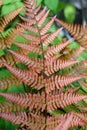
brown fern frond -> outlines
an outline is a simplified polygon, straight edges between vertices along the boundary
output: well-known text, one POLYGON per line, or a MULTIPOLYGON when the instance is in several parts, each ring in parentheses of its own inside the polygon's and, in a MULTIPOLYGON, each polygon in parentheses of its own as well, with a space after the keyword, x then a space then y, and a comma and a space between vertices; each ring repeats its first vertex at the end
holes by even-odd
POLYGON ((50 28, 53 24, 54 21, 56 17, 55 15, 52 20, 51 20, 41 29, 40 33, 41 35, 45 35, 50 28))
POLYGON ((70 24, 58 19, 55 19, 55 21, 62 25, 66 30, 68 30, 69 33, 80 43, 83 47, 87 47, 86 43, 87 41, 87 33, 86 32, 87 26, 83 26, 78 24, 72 24, 74 23, 70 24))
POLYGON ((67 42, 57 45, 50 47, 46 50, 45 54, 45 58, 48 59, 51 57, 52 57, 58 52, 64 49, 67 45, 71 43, 72 40, 68 40, 67 42))
POLYGON ((0 113, 8 113, 13 112, 11 111, 18 112, 23 111, 23 108, 19 105, 15 104, 17 105, 13 104, 12 104, 8 102, 3 102, 5 103, 1 103, 0 106, 0 113))
POLYGON ((80 46, 79 47, 73 50, 71 50, 68 48, 66 48, 62 51, 61 52, 63 55, 60 57, 63 59, 75 60, 81 56, 81 55, 85 50, 86 49, 80 46))
POLYGON ((7 24, 16 17, 23 8, 24 7, 22 7, 18 8, 18 9, 14 11, 9 14, 5 15, 4 17, 0 19, 0 32, 2 32, 7 24))
POLYGON ((31 52, 39 54, 43 53, 42 52, 41 47, 38 46, 37 48, 37 44, 39 43, 34 44, 30 43, 29 44, 23 43, 19 43, 15 42, 14 44, 23 49, 27 51, 27 53, 31 52))
POLYGON ((18 124, 22 124, 23 125, 27 123, 27 116, 25 112, 15 113, 17 114, 15 114, 11 112, 12 113, 0 113, 0 117, 13 123, 18 124))
POLYGON ((59 70, 63 69, 70 66, 75 64, 79 62, 78 61, 74 61, 60 60, 55 60, 54 62, 50 63, 51 64, 47 66, 46 64, 45 74, 48 76, 58 71, 59 70))
POLYGON ((87 106, 83 106, 81 107, 77 107, 82 111, 83 111, 87 112, 87 106))
POLYGON ((19 24, 21 23, 17 24, 26 30, 30 31, 31 32, 38 33, 38 31, 37 27, 27 25, 29 24, 27 23, 19 24))
POLYGON ((81 119, 87 124, 87 113, 75 113, 76 115, 77 116, 81 119))
POLYGON ((49 44, 50 43, 56 38, 63 28, 61 28, 56 31, 50 34, 49 36, 43 43, 44 46, 48 46, 49 44))
POLYGON ((46 19, 50 11, 49 9, 45 14, 40 20, 39 22, 38 20, 38 27, 41 27, 46 19))
POLYGON ((49 97, 48 98, 48 102, 47 107, 49 108, 47 108, 49 112, 51 112, 56 109, 59 108, 63 108, 68 105, 70 105, 74 103, 76 103, 82 100, 87 98, 87 95, 82 95, 74 93, 69 93, 65 92, 67 93, 61 93, 57 95, 53 96, 55 95, 53 95, 49 97))
MULTIPOLYGON (((72 123, 71 121, 71 126, 69 127, 80 126, 86 126, 86 123, 79 117, 74 113, 76 112, 71 113, 73 112, 71 112, 67 114, 58 114, 57 116, 53 117, 51 117, 47 118, 47 130, 51 130, 55 129, 55 127, 61 123, 61 120, 62 122, 65 118, 65 120, 71 116, 73 113, 72 123)), ((83 114, 83 113, 82 112, 82 114, 83 114)))
POLYGON ((24 108, 30 107, 29 108, 30 110, 35 109, 42 110, 42 112, 45 108, 45 105, 44 94, 41 95, 41 97, 39 93, 38 95, 36 94, 31 95, 33 94, 23 94, 9 93, 0 93, 0 96, 2 96, 11 101, 14 103, 15 103, 23 107, 24 108))
POLYGON ((0 49, 5 49, 6 47, 5 42, 4 44, 4 39, 2 38, 0 38, 0 49))
POLYGON ((63 120, 61 122, 54 130, 68 130, 70 128, 73 117, 72 113, 70 116, 63 120))
POLYGON ((7 77, 0 79, 0 89, 5 89, 15 85, 17 86, 21 84, 22 84, 19 80, 14 77, 7 77))
POLYGON ((14 59, 10 53, 8 53, 4 56, 3 57, 5 61, 6 62, 8 63, 6 64, 13 65, 16 63, 17 63, 17 59, 14 59))
POLYGON ((43 77, 39 77, 38 74, 32 70, 32 71, 29 71, 29 70, 22 70, 17 68, 17 67, 14 67, 6 63, 0 63, 4 65, 15 77, 18 78, 21 82, 24 82, 25 84, 27 84, 27 85, 31 85, 31 87, 34 87, 35 86, 36 88, 39 89, 43 87, 43 81, 42 81, 43 80, 43 77), (39 85, 39 87, 37 87, 39 85), (34 74, 32 75, 32 74, 34 74), (41 82, 42 82, 42 83, 41 82), (40 88, 39 87, 40 87, 40 88))
POLYGON ((7 48, 11 48, 12 43, 13 43, 18 35, 16 32, 17 31, 21 30, 19 31, 22 32, 25 30, 23 28, 18 25, 13 29, 9 31, 9 32, 4 39, 4 42, 6 43, 4 43, 7 48))
POLYGON ((66 92, 72 93, 76 93, 79 89, 79 87, 72 88, 71 86, 70 86, 66 88, 66 92))
POLYGON ((55 75, 52 76, 44 81, 45 82, 46 90, 47 94, 48 93, 56 89, 57 88, 59 90, 63 87, 68 85, 72 83, 73 82, 77 81, 78 80, 82 78, 78 76, 79 77, 73 76, 59 76, 61 75, 57 76, 59 75, 53 76, 55 75))
POLYGON ((82 60, 84 61, 78 62, 78 64, 75 64, 77 65, 72 68, 74 69, 70 71, 69 74, 70 75, 77 75, 75 76, 83 74, 85 72, 86 74, 87 64, 87 60, 82 60))
POLYGON ((43 68, 43 65, 41 61, 39 60, 41 59, 37 60, 36 61, 36 62, 33 60, 29 58, 29 56, 24 55, 13 51, 11 50, 8 51, 14 56, 22 63, 28 66, 28 68, 35 69, 36 72, 40 73, 43 68))

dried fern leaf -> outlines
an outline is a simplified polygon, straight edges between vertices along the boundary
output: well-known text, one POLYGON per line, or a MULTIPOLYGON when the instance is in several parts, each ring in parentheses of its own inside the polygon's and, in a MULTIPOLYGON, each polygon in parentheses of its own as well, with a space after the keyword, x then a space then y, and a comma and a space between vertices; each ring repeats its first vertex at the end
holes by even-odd
POLYGON ((18 9, 14 11, 9 14, 5 15, 4 17, 0 19, 0 32, 2 32, 7 24, 16 17, 23 8, 24 7, 22 7, 18 8, 18 9))
POLYGON ((46 65, 45 73, 48 77, 49 76, 54 73, 57 72, 57 71, 65 68, 73 65, 77 63, 78 63, 78 61, 74 61, 60 60, 56 60, 53 62, 49 64, 51 65, 46 65))
POLYGON ((45 58, 48 59, 51 57, 52 57, 58 52, 62 50, 69 44, 71 44, 69 43, 73 40, 70 40, 66 42, 61 44, 50 47, 46 50, 45 54, 45 58))
POLYGON ((55 21, 62 25, 67 31, 68 29, 68 31, 80 44, 84 47, 87 45, 85 44, 87 41, 87 33, 86 32, 87 26, 77 25, 79 24, 72 24, 74 23, 70 24, 58 19, 55 19, 55 21))
POLYGON ((23 111, 23 108, 19 105, 15 104, 17 105, 12 104, 8 102, 3 102, 5 103, 0 104, 0 113, 8 113, 13 112, 11 111, 18 112, 23 111))
POLYGON ((23 43, 19 43, 15 42, 14 44, 23 49, 27 51, 27 53, 32 52, 33 53, 42 54, 42 52, 41 47, 37 46, 38 43, 34 42, 37 44, 28 43, 30 44, 23 43))
POLYGON ((77 63, 79 64, 75 64, 77 65, 72 68, 74 69, 70 71, 68 75, 77 75, 75 76, 83 74, 85 72, 86 74, 87 64, 87 60, 83 60, 83 61, 77 63))
POLYGON ((41 61, 40 60, 36 60, 36 62, 29 58, 29 56, 24 55, 13 51, 11 50, 8 51, 11 53, 14 57, 15 55, 15 59, 16 58, 22 63, 28 66, 28 68, 35 69, 36 72, 40 73, 43 68, 43 65, 41 61))
POLYGON ((0 117, 13 123, 18 124, 22 124, 22 125, 27 123, 27 116, 25 112, 15 113, 17 114, 15 114, 11 112, 12 113, 0 113, 0 117))
POLYGON ((2 63, 12 74, 22 82, 24 82, 26 84, 31 86, 32 87, 37 87, 35 88, 39 89, 43 87, 43 76, 39 77, 37 73, 35 71, 31 70, 32 71, 27 70, 23 70, 19 69, 16 67, 14 67, 6 63, 2 63))
MULTIPOLYGON (((56 116, 55 117, 51 117, 47 118, 47 130, 50 130, 48 129, 52 130, 56 128, 56 126, 60 124, 62 120, 63 121, 65 119, 69 118, 71 116, 72 112, 71 112, 67 114, 59 114, 56 116)), ((74 111, 73 114, 73 118, 71 123, 71 127, 78 126, 85 126, 86 124, 84 121, 77 116, 76 115, 74 111)), ((83 113, 82 112, 82 114, 83 114, 83 113)))
POLYGON ((2 96, 11 101, 14 103, 15 103, 23 107, 24 108, 30 107, 29 108, 29 110, 35 109, 42 110, 42 112, 45 108, 45 104, 44 95, 41 95, 41 97, 38 93, 38 95, 34 94, 35 95, 29 94, 25 93, 27 94, 23 94, 9 93, 0 93, 0 96, 2 96))
POLYGON ((22 32, 25 30, 23 28, 17 25, 14 29, 12 29, 4 39, 5 44, 7 48, 11 48, 12 43, 13 43, 18 35, 16 32, 17 31, 21 30, 19 31, 22 32))
POLYGON ((48 38, 43 42, 43 46, 48 46, 49 44, 50 43, 56 38, 63 28, 61 28, 56 31, 50 34, 48 38))
POLYGON ((21 83, 19 80, 14 77, 7 77, 0 79, 0 89, 5 89, 15 85, 16 86, 20 85, 21 83))
POLYGON ((6 46, 4 42, 4 39, 2 38, 0 38, 0 49, 2 49, 2 50, 6 48, 6 46))
POLYGON ((65 92, 67 93, 62 93, 57 95, 48 97, 48 106, 47 104, 48 108, 47 108, 49 112, 51 112, 56 109, 59 108, 63 108, 68 105, 70 105, 74 103, 76 103, 87 98, 87 95, 82 95, 74 93, 69 93, 65 92))
POLYGON ((70 128, 73 117, 72 113, 70 116, 63 120, 61 122, 54 130, 68 130, 70 128))
POLYGON ((74 82, 78 80, 82 78, 78 76, 79 77, 73 76, 59 76, 61 75, 57 76, 59 75, 53 76, 55 75, 52 76, 44 81, 45 83, 46 88, 46 92, 47 94, 52 91, 56 89, 57 88, 59 90, 63 87, 68 85, 72 83, 73 82, 74 82))
POLYGON ((54 21, 56 17, 55 15, 52 20, 51 20, 43 27, 42 28, 40 31, 41 36, 42 35, 45 35, 53 24, 54 21))

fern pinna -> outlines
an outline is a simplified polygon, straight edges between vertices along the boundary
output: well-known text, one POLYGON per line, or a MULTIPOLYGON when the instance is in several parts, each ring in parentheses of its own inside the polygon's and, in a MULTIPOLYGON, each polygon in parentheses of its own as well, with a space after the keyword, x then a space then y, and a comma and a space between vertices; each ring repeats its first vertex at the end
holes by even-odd
MULTIPOLYGON (((62 40, 62 43, 58 44, 58 43, 54 44, 56 38, 57 40, 59 33, 64 29, 62 28, 56 29, 55 31, 51 32, 50 28, 53 26, 55 21, 57 21, 55 15, 52 19, 48 16, 50 11, 45 6, 42 10, 41 6, 37 6, 36 2, 33 0, 24 0, 25 17, 20 16, 22 22, 17 25, 6 37, 1 39, 1 48, 5 53, 0 59, 0 63, 1 71, 3 68, 11 72, 9 76, 0 78, 0 86, 1 90, 9 88, 11 86, 18 86, 22 84, 24 86, 26 93, 5 92, 1 91, 0 96, 8 100, 6 100, 0 104, 0 117, 13 123, 19 125, 17 130, 57 130, 67 130, 72 127, 77 126, 87 126, 87 118, 86 107, 76 106, 74 105, 75 110, 73 109, 66 111, 65 107, 77 103, 82 100, 84 100, 84 104, 86 104, 84 99, 87 99, 87 94, 80 94, 79 88, 81 84, 85 83, 86 76, 87 60, 79 61, 78 57, 82 54, 82 52, 86 49, 80 46, 74 50, 70 50, 69 46, 72 42, 72 39, 69 40, 65 39, 62 40), (16 38, 18 35, 22 37, 23 41, 18 42, 16 38), (25 65, 22 69, 18 66, 18 62, 19 62, 25 65), (12 44, 18 48, 14 50, 11 46, 12 44), (73 88, 73 82, 76 82, 77 86, 73 88)), ((9 21, 13 19, 19 12, 23 8, 19 8, 15 13, 10 14, 3 19, 1 19, 1 23, 0 32, 2 32, 9 21)))

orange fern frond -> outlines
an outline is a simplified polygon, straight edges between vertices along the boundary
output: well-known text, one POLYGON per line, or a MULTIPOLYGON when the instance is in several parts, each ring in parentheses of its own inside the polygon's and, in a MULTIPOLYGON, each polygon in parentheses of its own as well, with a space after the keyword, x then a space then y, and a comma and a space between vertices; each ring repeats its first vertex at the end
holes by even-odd
POLYGON ((68 105, 70 105, 74 103, 76 103, 82 100, 87 98, 87 95, 82 95, 74 93, 69 93, 65 92, 67 93, 63 93, 53 96, 55 95, 53 95, 49 97, 48 98, 48 103, 47 107, 49 108, 47 108, 49 112, 51 112, 56 109, 59 108, 63 108, 68 105))
POLYGON ((57 45, 50 47, 46 50, 45 54, 45 58, 48 59, 51 57, 52 57, 58 52, 62 50, 69 44, 71 44, 69 43, 73 40, 68 40, 67 42, 57 45))
POLYGON ((55 19, 55 21, 62 25, 66 30, 68 30, 69 33, 80 43, 83 47, 87 47, 86 43, 87 41, 87 33, 86 32, 87 26, 83 26, 78 24, 72 24, 74 23, 70 24, 58 19, 55 19))
MULTIPOLYGON (((85 126, 86 124, 82 119, 75 114, 75 112, 71 112, 67 114, 58 114, 57 116, 53 117, 51 117, 47 118, 47 130, 51 130, 49 129, 53 130, 54 129, 55 130, 56 126, 60 125, 61 122, 67 119, 72 115, 73 115, 72 122, 71 121, 71 126, 69 127, 80 126, 85 126)), ((83 114, 82 112, 81 114, 83 114)))
POLYGON ((81 106, 83 107, 77 107, 81 110, 87 112, 87 106, 81 106))
POLYGON ((50 43, 56 38, 63 28, 61 28, 56 31, 50 34, 49 36, 43 43, 44 46, 48 46, 49 44, 50 43))
POLYGON ((72 113, 70 116, 63 120, 61 122, 54 130, 68 130, 70 128, 73 117, 72 113))
POLYGON ((23 49, 27 51, 28 54, 30 52, 40 54, 42 53, 41 47, 38 46, 38 49, 36 44, 32 44, 28 43, 30 44, 23 43, 19 43, 15 42, 14 44, 23 49))
POLYGON ((15 104, 17 105, 13 104, 12 104, 8 102, 3 102, 5 103, 1 103, 0 106, 0 113, 8 113, 13 112, 11 111, 18 112, 23 111, 23 108, 19 105, 15 104))
POLYGON ((0 89, 5 89, 15 85, 17 86, 21 84, 22 84, 19 80, 14 77, 7 77, 0 79, 0 89))
POLYGON ((33 69, 31 68, 35 69, 36 72, 40 73, 43 68, 42 69, 43 65, 42 62, 39 60, 41 59, 37 60, 36 61, 36 62, 30 58, 29 57, 29 56, 24 55, 13 51, 11 50, 8 51, 14 56, 22 63, 28 66, 28 68, 29 68, 33 69))
POLYGON ((15 103, 23 107, 24 108, 30 107, 29 108, 30 110, 35 109, 42 110, 42 112, 45 108, 45 104, 44 97, 43 93, 41 97, 38 93, 38 96, 37 94, 31 95, 33 94, 23 94, 9 93, 0 93, 0 96, 2 96, 11 101, 14 103, 15 103))
POLYGON ((48 93, 54 90, 55 90, 55 88, 59 89, 60 91, 61 88, 70 84, 73 82, 77 81, 78 80, 82 78, 78 76, 79 77, 73 76, 59 76, 61 75, 57 76, 59 75, 53 76, 55 75, 52 76, 44 81, 45 82, 46 90, 47 94, 48 93))
POLYGON ((72 61, 62 60, 58 59, 60 60, 55 60, 54 62, 50 63, 51 64, 47 66, 46 64, 45 74, 48 76, 58 71, 59 70, 63 69, 70 66, 75 64, 79 62, 77 61, 72 61))
POLYGON ((14 11, 9 14, 5 15, 4 17, 0 19, 0 32, 2 32, 7 24, 19 14, 19 12, 24 8, 22 7, 18 8, 18 9, 14 11))
MULTIPOLYGON (((36 72, 32 71, 34 70, 31 71, 27 70, 23 70, 19 69, 16 67, 14 67, 6 63, 0 63, 3 64, 12 74, 22 82, 23 82, 28 85, 31 85, 31 87, 35 87, 33 86, 37 87, 37 85, 41 85, 39 87, 42 87, 44 85, 42 84, 43 83, 42 78, 43 77, 39 77, 36 72), (41 80, 42 82, 41 84, 41 80), (32 74, 33 74, 33 75, 32 76, 32 74)), ((41 88, 37 88, 39 89, 41 88)))
POLYGON ((0 117, 13 123, 18 124, 22 124, 22 125, 27 123, 27 116, 25 112, 21 112, 19 113, 15 113, 17 114, 11 113, 0 113, 0 117))

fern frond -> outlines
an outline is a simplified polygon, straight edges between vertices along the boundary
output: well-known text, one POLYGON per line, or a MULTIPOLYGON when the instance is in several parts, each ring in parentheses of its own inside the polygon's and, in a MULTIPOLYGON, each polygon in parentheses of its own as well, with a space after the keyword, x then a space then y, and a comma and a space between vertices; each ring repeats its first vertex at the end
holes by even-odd
POLYGON ((27 116, 25 112, 15 113, 17 114, 15 114, 11 112, 12 113, 0 113, 0 117, 13 123, 18 124, 22 124, 22 125, 27 123, 27 116))
POLYGON ((69 74, 70 75, 77 75, 75 76, 83 74, 85 72, 86 74, 87 64, 87 60, 82 60, 84 61, 78 62, 78 64, 75 64, 77 65, 72 68, 74 69, 70 71, 69 74))
POLYGON ((63 120, 61 122, 54 130, 68 130, 70 128, 73 117, 72 113, 70 116, 63 120))
POLYGON ((5 44, 7 48, 11 48, 12 43, 13 43, 18 35, 16 32, 17 31, 21 30, 19 31, 22 32, 25 30, 23 28, 18 25, 13 29, 9 31, 9 32, 4 39, 4 43, 5 41, 4 45, 5 44))
POLYGON ((83 106, 81 107, 77 107, 82 111, 83 111, 87 112, 87 106, 83 106))
POLYGON ((56 17, 55 15, 52 20, 51 20, 40 30, 40 34, 43 35, 45 35, 53 24, 54 21, 56 17))
POLYGON ((34 85, 37 89, 41 89, 37 87, 38 84, 40 88, 41 87, 43 86, 43 82, 42 79, 43 81, 43 77, 39 77, 36 72, 32 71, 34 70, 31 71, 27 70, 23 70, 19 69, 16 67, 14 67, 6 63, 2 63, 12 74, 22 82, 23 82, 28 85, 31 85, 31 87, 34 87, 34 85), (33 74, 33 75, 32 76, 32 74, 33 74), (42 81, 42 84, 41 82, 42 81))
POLYGON ((38 43, 34 44, 30 43, 29 44, 23 43, 19 43, 15 42, 14 44, 23 49, 27 51, 28 54, 30 52, 40 54, 42 53, 41 47, 38 46, 38 49, 37 46, 38 43))
POLYGON ((18 112, 23 111, 23 108, 19 105, 15 104, 17 105, 13 104, 12 104, 8 102, 3 102, 5 103, 1 103, 0 106, 0 113, 8 113, 13 112, 11 111, 18 112))
POLYGON ((4 39, 2 38, 0 38, 0 49, 2 49, 6 48, 6 45, 4 43, 4 39))
POLYGON ((67 42, 57 45, 50 47, 46 50, 45 54, 45 58, 48 59, 51 57, 52 57, 58 52, 64 49, 67 45, 71 43, 72 40, 68 40, 67 42))
POLYGON ((9 14, 5 15, 4 17, 0 19, 0 32, 2 32, 7 24, 16 17, 23 8, 24 7, 22 7, 18 8, 18 9, 14 11, 9 14))
POLYGON ((17 79, 14 77, 7 77, 0 79, 0 89, 5 89, 15 85, 17 86, 21 84, 21 82, 17 79))
POLYGON ((70 24, 58 19, 55 19, 55 21, 62 25, 76 40, 84 47, 87 47, 86 43, 87 41, 87 37, 86 39, 87 35, 86 32, 85 34, 87 27, 87 26, 83 26, 78 24, 72 24, 74 23, 70 24))
POLYGON ((55 60, 55 61, 51 63, 50 61, 50 65, 46 65, 45 74, 48 76, 58 71, 59 70, 63 69, 70 66, 75 64, 79 62, 78 61, 74 61, 60 60, 55 60))
POLYGON ((56 75, 55 77, 54 75, 44 81, 45 82, 46 90, 47 94, 48 93, 56 89, 54 88, 57 88, 59 90, 63 87, 68 85, 72 83, 73 82, 77 81, 78 80, 82 78, 78 76, 79 77, 73 76, 62 76, 58 75, 60 76, 56 75))
MULTIPOLYGON (((51 129, 52 130, 54 129, 55 130, 56 126, 58 126, 61 122, 62 121, 65 119, 65 120, 71 116, 72 115, 73 115, 72 122, 71 121, 71 126, 69 127, 80 126, 85 126, 86 124, 82 119, 75 114, 75 112, 71 112, 67 114, 58 114, 57 116, 53 117, 49 117, 47 120, 47 130, 51 129)), ((82 112, 81 114, 83 114, 82 112)))
POLYGON ((43 68, 43 65, 40 59, 38 60, 36 60, 36 62, 33 60, 29 58, 29 56, 24 55, 13 51, 11 50, 8 51, 14 56, 22 63, 28 66, 28 68, 35 69, 36 72, 40 73, 43 68))
POLYGON ((48 46, 49 44, 50 43, 56 38, 63 28, 61 28, 56 31, 50 34, 48 38, 43 42, 43 46, 48 46))
POLYGON ((65 92, 67 93, 63 93, 53 96, 55 95, 53 95, 49 97, 48 98, 48 103, 47 107, 49 108, 47 108, 49 112, 51 112, 56 109, 59 108, 63 108, 68 105, 72 105, 70 104, 76 103, 87 98, 87 95, 82 95, 74 93, 69 93, 65 92))
POLYGON ((43 93, 40 97, 40 94, 36 95, 38 94, 31 95, 33 94, 23 94, 9 93, 0 93, 0 96, 2 96, 11 101, 14 103, 15 103, 23 107, 24 108, 30 107, 29 108, 29 110, 38 109, 38 110, 42 110, 42 112, 45 108, 45 104, 44 95, 43 93))

